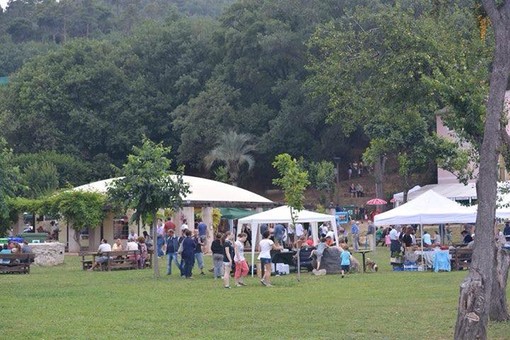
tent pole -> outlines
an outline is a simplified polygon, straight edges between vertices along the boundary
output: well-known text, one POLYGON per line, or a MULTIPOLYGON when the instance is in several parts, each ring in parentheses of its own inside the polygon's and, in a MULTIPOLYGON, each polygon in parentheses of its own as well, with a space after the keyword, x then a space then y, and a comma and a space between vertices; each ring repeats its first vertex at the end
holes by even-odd
POLYGON ((424 256, 423 239, 423 224, 420 224, 421 238, 421 245, 422 261, 421 260, 422 264, 423 271, 425 271, 424 256))
POLYGON ((251 226, 252 237, 251 238, 251 249, 252 247, 251 255, 251 259, 252 267, 251 274, 252 278, 254 276, 255 258, 255 252, 256 242, 258 230, 258 224, 252 223, 251 226))

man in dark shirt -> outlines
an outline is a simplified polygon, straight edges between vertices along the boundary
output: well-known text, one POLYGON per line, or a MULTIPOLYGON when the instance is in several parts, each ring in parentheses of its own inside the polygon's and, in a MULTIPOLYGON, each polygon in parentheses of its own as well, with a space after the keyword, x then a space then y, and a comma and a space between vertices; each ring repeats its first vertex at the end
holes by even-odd
POLYGON ((510 222, 506 222, 505 225, 505 227, 503 231, 503 235, 504 235, 507 242, 510 242, 510 222))
POLYGON ((461 232, 461 234, 463 237, 463 243, 466 245, 473 241, 473 239, 471 235, 465 230, 461 232))

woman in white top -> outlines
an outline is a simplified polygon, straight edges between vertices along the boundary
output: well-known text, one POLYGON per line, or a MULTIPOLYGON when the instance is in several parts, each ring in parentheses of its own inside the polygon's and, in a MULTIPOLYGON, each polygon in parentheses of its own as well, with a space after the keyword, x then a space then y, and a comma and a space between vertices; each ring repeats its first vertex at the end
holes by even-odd
POLYGON ((275 245, 273 241, 269 239, 270 233, 269 231, 265 231, 262 236, 263 238, 259 244, 259 250, 260 252, 258 258, 261 262, 261 266, 263 267, 263 276, 260 282, 265 286, 271 286, 270 280, 271 274, 271 256, 270 252, 274 249, 275 250, 282 249, 282 246, 275 245))

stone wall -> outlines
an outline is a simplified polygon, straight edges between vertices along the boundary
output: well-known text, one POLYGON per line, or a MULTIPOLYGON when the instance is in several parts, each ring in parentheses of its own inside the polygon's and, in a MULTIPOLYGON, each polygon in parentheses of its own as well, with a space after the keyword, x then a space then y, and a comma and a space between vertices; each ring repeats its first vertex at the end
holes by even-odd
POLYGON ((30 243, 29 245, 35 255, 34 263, 41 266, 54 266, 65 263, 64 262, 65 245, 63 243, 55 242, 50 242, 46 243, 30 243))

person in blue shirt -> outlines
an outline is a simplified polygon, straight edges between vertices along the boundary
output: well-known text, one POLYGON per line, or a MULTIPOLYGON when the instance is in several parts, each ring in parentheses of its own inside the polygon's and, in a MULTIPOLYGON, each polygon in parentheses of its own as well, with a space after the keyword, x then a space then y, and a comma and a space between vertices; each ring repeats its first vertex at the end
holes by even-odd
POLYGON ((285 227, 281 224, 276 224, 274 228, 274 239, 276 244, 283 246, 283 241, 285 233, 285 227))
POLYGON ((341 277, 343 278, 345 274, 349 272, 350 268, 351 259, 351 254, 348 250, 348 245, 344 243, 343 245, 342 243, 342 248, 343 250, 340 255, 341 263, 340 262, 341 268, 341 277))
POLYGON ((204 223, 202 219, 199 219, 199 222, 197 227, 198 231, 198 234, 202 243, 204 243, 206 242, 207 234, 207 225, 208 224, 204 223))
POLYGON ((358 226, 356 221, 353 221, 351 227, 352 240, 353 246, 355 251, 357 251, 359 247, 359 226, 358 226))

